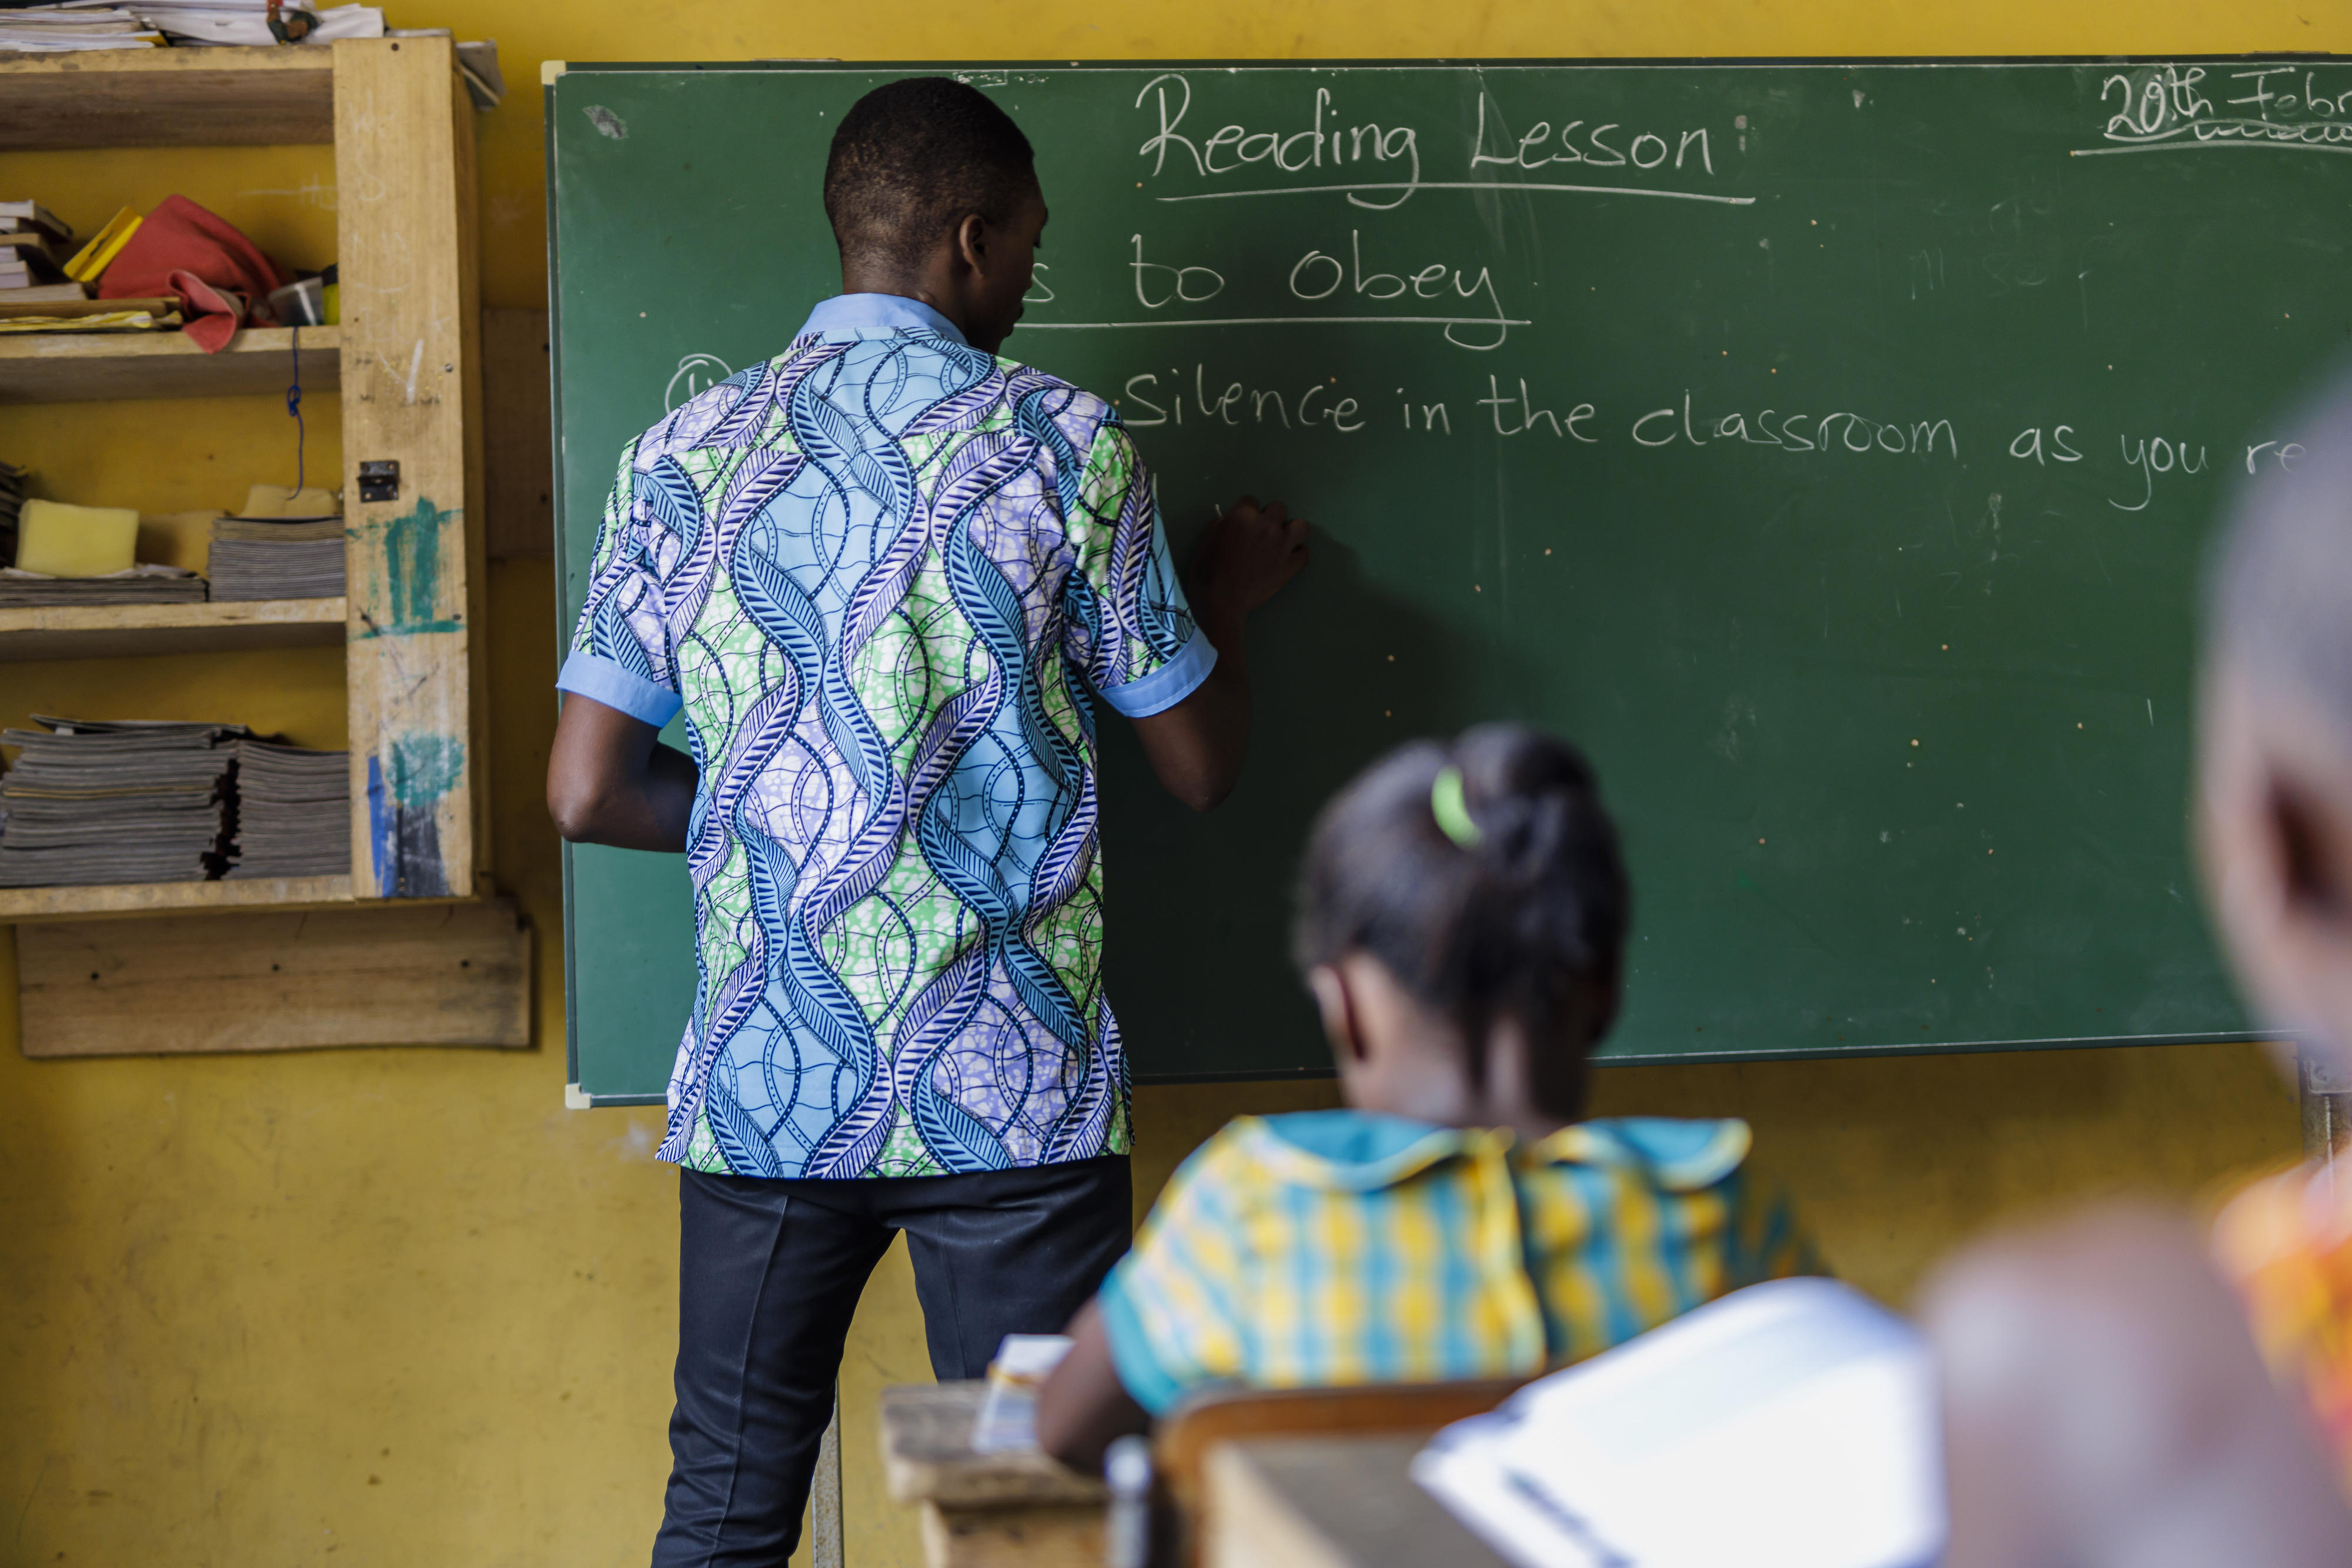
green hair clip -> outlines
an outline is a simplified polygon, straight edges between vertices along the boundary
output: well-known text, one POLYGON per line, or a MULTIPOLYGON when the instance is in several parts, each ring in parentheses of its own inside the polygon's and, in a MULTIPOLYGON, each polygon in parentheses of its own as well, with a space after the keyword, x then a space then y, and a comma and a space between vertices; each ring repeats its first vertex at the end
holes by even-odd
POLYGON ((1470 814, 1466 804, 1464 776, 1458 767, 1448 764, 1437 774, 1431 791, 1431 810, 1436 824, 1448 839, 1463 850, 1475 849, 1483 840, 1483 832, 1470 814))

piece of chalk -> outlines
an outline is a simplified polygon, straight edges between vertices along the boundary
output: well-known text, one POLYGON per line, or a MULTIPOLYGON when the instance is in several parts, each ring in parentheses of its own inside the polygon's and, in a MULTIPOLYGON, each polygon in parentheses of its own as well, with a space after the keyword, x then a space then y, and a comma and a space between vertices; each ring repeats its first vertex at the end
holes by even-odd
POLYGON ((132 566, 140 516, 133 508, 85 507, 41 499, 24 501, 18 520, 18 540, 16 565, 22 570, 58 577, 92 577, 124 570, 132 566))

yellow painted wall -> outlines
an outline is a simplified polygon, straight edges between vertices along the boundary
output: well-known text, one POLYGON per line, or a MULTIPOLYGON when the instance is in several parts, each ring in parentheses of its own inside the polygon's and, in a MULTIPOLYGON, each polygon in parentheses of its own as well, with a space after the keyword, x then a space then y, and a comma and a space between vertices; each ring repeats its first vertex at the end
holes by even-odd
MULTIPOLYGON (((563 1111, 556 854, 537 795, 552 711, 551 576, 544 562, 494 567, 490 645, 498 882, 517 894, 540 941, 539 1050, 528 1053, 384 1050, 237 1058, 26 1062, 0 1015, 0 1564, 621 1564, 642 1561, 659 1507, 674 1312, 675 1176, 651 1161, 652 1113, 563 1111)), ((1207 0, 1160 8, 984 0, 957 7, 772 5, 755 0, 391 0, 394 21, 499 38, 512 99, 480 122, 484 302, 542 303, 544 218, 537 72, 541 59, 882 58, 2074 53, 2352 49, 2352 15, 2305 0, 1984 0, 1976 5, 1887 5, 1876 0, 1596 0, 1582 5, 1425 5, 1392 0, 1207 0)), ((1848 1276, 1900 1301, 1935 1254, 1996 1217, 2084 1192, 2132 1188, 2180 1194, 2295 1147, 2294 1105, 2252 1047, 1614 1071, 1601 1076, 1601 1110, 1746 1114, 1848 1276)), ((233 504, 251 479, 289 480, 293 447, 278 402, 0 410, 0 455, 38 468, 44 494, 158 510, 233 504)), ((331 259, 332 169, 315 151, 0 156, 0 195, 37 194, 79 225, 184 190, 298 264, 331 259)), ((0 721, 31 713, 233 718, 328 746, 342 737, 337 653, 0 667, 0 721)), ((892 1253, 862 1308, 846 1364, 849 1548, 857 1568, 917 1562, 912 1526, 878 1496, 871 1410, 876 1387, 928 1375, 902 1249, 892 1253)), ((1139 1096, 1139 1188, 1150 1192, 1183 1153, 1233 1113, 1324 1103, 1321 1085, 1150 1090, 1139 1096)), ((333 400, 311 397, 312 472, 335 471, 333 400)), ((0 944, 0 986, 13 989, 13 947, 0 944)))

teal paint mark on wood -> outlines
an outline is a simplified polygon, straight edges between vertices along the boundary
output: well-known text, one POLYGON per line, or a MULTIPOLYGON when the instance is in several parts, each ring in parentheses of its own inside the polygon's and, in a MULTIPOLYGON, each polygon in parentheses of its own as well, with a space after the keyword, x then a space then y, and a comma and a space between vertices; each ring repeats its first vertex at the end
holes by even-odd
POLYGON ((409 731, 391 739, 388 768, 383 757, 370 758, 368 794, 373 861, 379 889, 388 897, 443 896, 450 890, 438 834, 436 810, 462 777, 466 749, 461 739, 425 731, 409 731))
POLYGON ((430 809, 456 786, 463 771, 465 743, 458 737, 431 732, 413 731, 396 737, 392 747, 391 790, 394 801, 404 809, 430 809))
POLYGON ((435 611, 440 594, 444 529, 462 517, 462 508, 441 508, 422 496, 410 512, 366 524, 352 531, 355 538, 380 549, 385 593, 381 607, 361 609, 361 617, 368 628, 362 638, 457 631, 461 625, 459 619, 437 617, 435 611))

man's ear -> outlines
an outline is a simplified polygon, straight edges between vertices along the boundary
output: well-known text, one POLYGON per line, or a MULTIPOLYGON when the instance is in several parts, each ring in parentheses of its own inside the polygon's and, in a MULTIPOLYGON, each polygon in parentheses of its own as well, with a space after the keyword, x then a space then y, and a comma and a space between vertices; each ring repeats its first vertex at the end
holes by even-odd
POLYGON ((2346 846, 2336 841, 2321 802, 2294 781, 2273 771, 2267 780, 2265 812, 2284 898, 2296 915, 2338 924, 2352 913, 2352 887, 2347 887, 2352 870, 2346 862, 2346 846))
POLYGON ((968 213, 959 222, 954 232, 954 244, 957 256, 962 265, 977 274, 985 274, 989 264, 986 220, 977 213, 968 213))
POLYGON ((1336 1058, 1343 1064, 1362 1062, 1369 1057, 1353 997, 1343 972, 1336 965, 1317 965, 1307 973, 1307 984, 1316 999, 1326 1035, 1336 1058))

